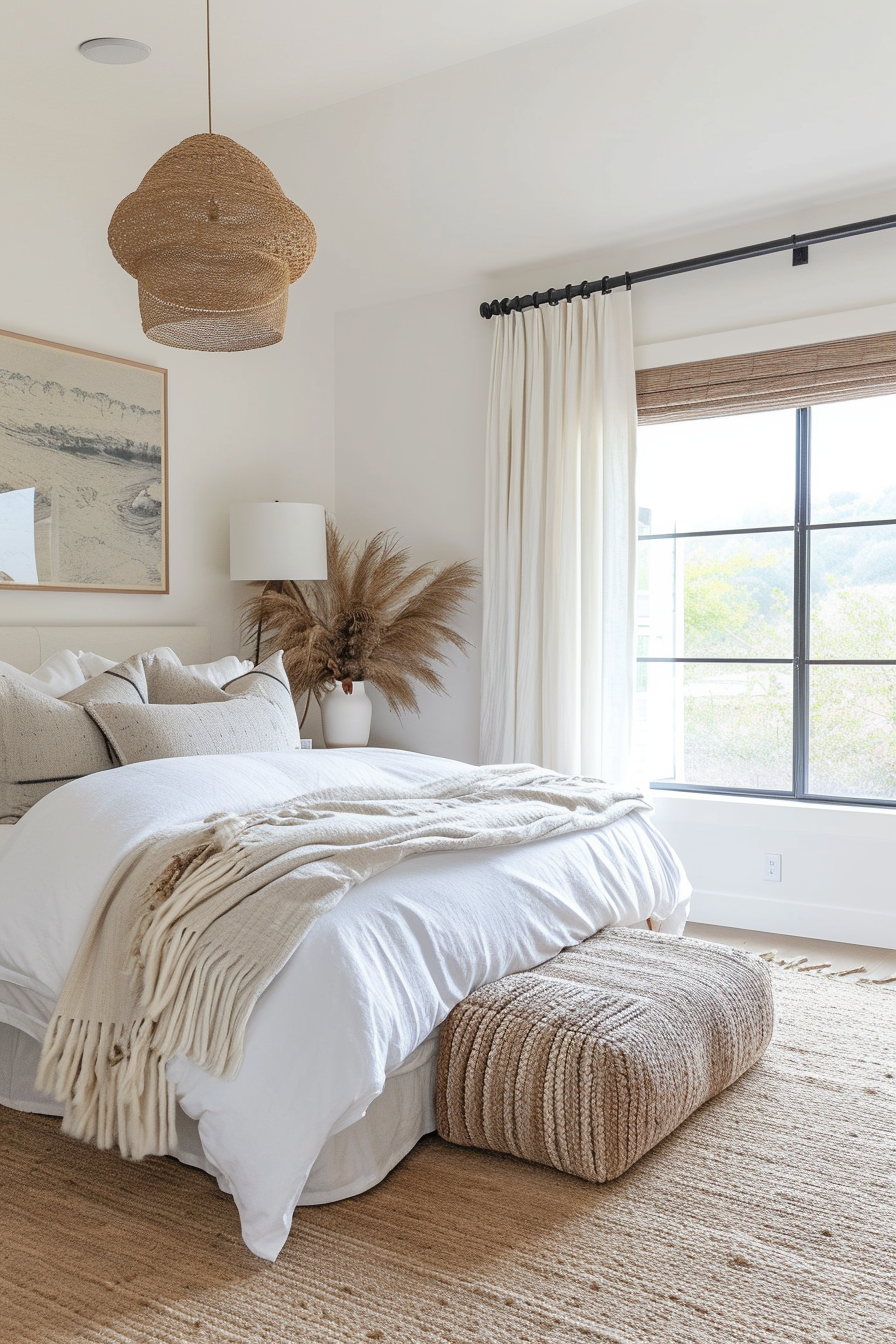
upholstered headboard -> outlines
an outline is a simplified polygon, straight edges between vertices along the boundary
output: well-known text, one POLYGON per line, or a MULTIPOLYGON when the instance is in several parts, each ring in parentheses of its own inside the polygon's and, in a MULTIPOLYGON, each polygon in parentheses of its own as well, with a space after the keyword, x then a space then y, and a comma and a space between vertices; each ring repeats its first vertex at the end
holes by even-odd
POLYGON ((32 672, 49 656, 63 649, 91 652, 120 661, 136 653, 163 646, 171 647, 184 663, 206 662, 210 659, 210 643, 208 630, 202 627, 185 626, 0 626, 0 660, 26 672, 32 672))

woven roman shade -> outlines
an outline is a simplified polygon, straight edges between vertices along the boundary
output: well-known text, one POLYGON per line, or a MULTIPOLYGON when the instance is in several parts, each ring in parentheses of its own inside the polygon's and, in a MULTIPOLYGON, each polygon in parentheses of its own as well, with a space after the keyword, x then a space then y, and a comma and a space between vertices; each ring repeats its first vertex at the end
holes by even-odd
POLYGON ((896 393, 896 331, 883 334, 642 370, 636 374, 639 424, 647 424, 795 407, 848 399, 896 393))

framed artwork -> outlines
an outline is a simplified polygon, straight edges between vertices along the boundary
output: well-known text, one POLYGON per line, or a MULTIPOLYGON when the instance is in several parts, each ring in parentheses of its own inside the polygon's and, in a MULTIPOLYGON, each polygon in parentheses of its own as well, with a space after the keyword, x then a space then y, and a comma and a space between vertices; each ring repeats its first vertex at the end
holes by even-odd
POLYGON ((0 588, 167 594, 168 590, 167 423, 167 372, 163 369, 0 330, 0 588))

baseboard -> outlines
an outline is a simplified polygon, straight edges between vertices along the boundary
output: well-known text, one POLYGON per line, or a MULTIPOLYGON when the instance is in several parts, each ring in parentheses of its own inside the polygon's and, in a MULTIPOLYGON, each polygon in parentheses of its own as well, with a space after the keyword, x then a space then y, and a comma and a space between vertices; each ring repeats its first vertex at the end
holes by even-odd
POLYGON ((696 922, 736 928, 892 949, 896 949, 896 912, 885 912, 796 902, 776 899, 694 890, 691 903, 690 918, 696 922))

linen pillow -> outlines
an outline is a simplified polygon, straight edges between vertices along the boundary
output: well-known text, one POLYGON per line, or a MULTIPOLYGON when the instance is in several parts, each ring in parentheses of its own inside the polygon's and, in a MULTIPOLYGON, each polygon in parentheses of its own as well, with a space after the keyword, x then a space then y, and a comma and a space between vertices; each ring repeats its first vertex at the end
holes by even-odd
POLYGON ((237 678, 219 700, 182 704, 89 704, 86 709, 104 735, 110 749, 120 764, 176 757, 290 750, 300 747, 299 728, 292 697, 283 667, 281 653, 277 653, 251 671, 237 678))
MULTIPOLYGON (((135 656, 119 666, 141 667, 145 678, 149 702, 161 704, 183 704, 213 702, 223 700, 220 689, 224 684, 252 668, 252 663, 231 655, 210 663, 183 665, 175 652, 167 647, 160 647, 135 656)), ((109 664, 109 671, 115 665, 109 664)))
POLYGON ((90 702, 147 704, 149 698, 146 676, 139 659, 129 659, 108 669, 61 697, 67 703, 85 706, 90 702))
POLYGON ((149 704, 180 704, 225 703, 230 695, 243 693, 251 687, 282 707, 288 718, 292 697, 280 650, 266 659, 256 669, 251 662, 241 660, 235 656, 226 657, 213 664, 184 666, 170 648, 160 648, 140 655, 132 662, 140 664, 145 672, 149 704), (275 683, 276 690, 263 681, 254 681, 255 676, 267 678, 275 683), (218 674, 227 671, 230 677, 217 682, 218 674))
POLYGON ((295 707, 289 681, 283 662, 283 651, 279 650, 254 667, 250 664, 249 669, 225 683, 222 689, 229 698, 249 694, 263 696, 279 707, 285 718, 291 722, 296 719, 295 707))
MULTIPOLYGON (((139 660, 145 672, 149 704, 192 704, 222 701, 226 698, 220 687, 210 678, 188 666, 184 666, 172 649, 163 647, 139 655, 139 660)), ((233 662, 240 668, 240 660, 234 658, 233 662)))
MULTIPOLYGON (((251 669, 253 665, 251 661, 241 659, 234 655, 229 655, 212 662, 189 665, 183 665, 172 649, 166 647, 150 651, 148 656, 165 655, 165 666, 182 667, 185 672, 213 687, 220 688, 228 681, 251 669)), ((93 653, 81 651, 76 656, 84 676, 92 678, 116 666, 114 661, 93 653)), ((162 700, 157 697, 151 698, 159 703, 179 703, 177 700, 162 700)))
POLYGON ((0 673, 22 684, 51 697, 56 698, 84 683, 85 677, 76 655, 71 650, 62 650, 45 660, 33 674, 26 673, 5 662, 0 662, 0 673))
MULTIPOLYGON (((59 699, 0 674, 0 821, 16 821, 42 797, 69 780, 111 768, 115 763, 100 732, 84 708, 73 699, 82 688, 77 688, 59 699)), ((115 696, 120 700, 129 700, 137 707, 140 703, 139 690, 129 681, 104 674, 106 681, 92 693, 115 696)))

